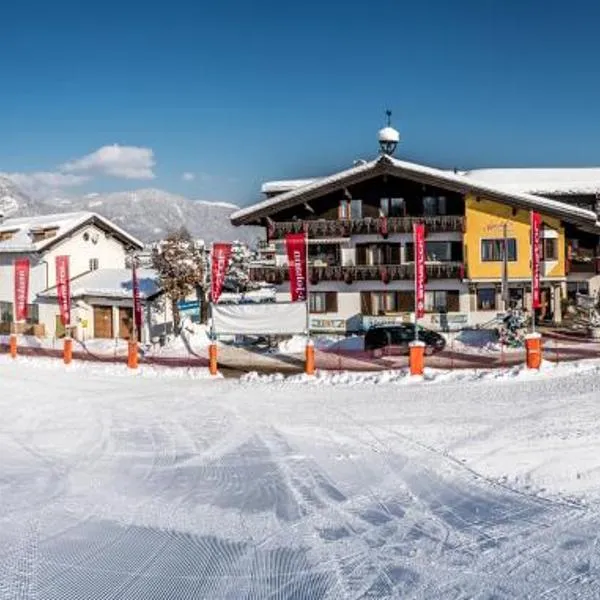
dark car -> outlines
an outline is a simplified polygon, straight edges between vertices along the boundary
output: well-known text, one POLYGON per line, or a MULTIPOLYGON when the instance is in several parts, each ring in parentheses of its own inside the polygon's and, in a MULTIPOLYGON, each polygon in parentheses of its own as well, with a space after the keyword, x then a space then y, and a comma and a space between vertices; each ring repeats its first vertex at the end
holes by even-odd
MULTIPOLYGON (((365 336, 365 350, 371 352, 372 356, 378 358, 384 355, 388 355, 409 354, 409 343, 415 340, 415 329, 414 324, 402 324, 398 325, 391 325, 370 327, 365 336)), ((446 340, 443 336, 436 332, 419 326, 419 340, 425 343, 425 354, 430 355, 436 352, 443 350, 446 344, 446 340)))

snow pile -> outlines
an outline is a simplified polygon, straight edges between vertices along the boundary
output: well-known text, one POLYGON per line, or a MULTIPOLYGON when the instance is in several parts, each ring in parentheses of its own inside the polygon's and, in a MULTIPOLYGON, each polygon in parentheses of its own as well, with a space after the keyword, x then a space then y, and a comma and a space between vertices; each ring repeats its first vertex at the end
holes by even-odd
POLYGON ((492 354, 504 352, 522 352, 524 349, 517 347, 508 347, 504 346, 500 343, 498 335, 495 330, 486 329, 461 330, 458 334, 445 334, 447 341, 447 348, 456 352, 460 352, 470 354, 488 353, 492 354))
POLYGON ((0 365, 17 367, 21 370, 37 369, 63 373, 82 373, 94 376, 119 377, 137 377, 159 379, 211 379, 220 378, 222 375, 211 376, 207 367, 180 367, 156 365, 146 365, 142 364, 136 369, 129 369, 125 361, 118 363, 113 363, 75 360, 67 366, 61 360, 54 358, 19 356, 14 360, 7 355, 0 355, 0 365))
POLYGON ((267 374, 250 372, 240 378, 243 383, 274 383, 340 386, 402 384, 419 384, 424 383, 433 384, 468 383, 484 381, 535 380, 559 377, 580 373, 600 372, 600 359, 592 359, 565 363, 554 363, 543 360, 540 370, 530 370, 524 365, 505 368, 479 369, 455 369, 451 370, 430 368, 425 368, 423 376, 411 376, 408 369, 389 370, 376 372, 342 371, 317 371, 313 377, 303 374, 286 376, 281 373, 267 374))
MULTIPOLYGON (((317 335, 311 337, 316 349, 330 352, 334 352, 338 351, 343 352, 364 351, 364 336, 349 336, 351 337, 317 335)), ((304 353, 307 342, 306 336, 302 335, 295 335, 290 338, 280 342, 275 350, 275 353, 285 355, 291 355, 304 353)))

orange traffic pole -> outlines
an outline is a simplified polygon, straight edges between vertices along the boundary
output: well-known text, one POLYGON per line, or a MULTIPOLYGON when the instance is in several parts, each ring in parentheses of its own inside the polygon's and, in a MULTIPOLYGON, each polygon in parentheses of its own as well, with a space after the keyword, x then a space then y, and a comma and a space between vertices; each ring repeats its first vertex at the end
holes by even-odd
POLYGON ((313 340, 309 339, 306 346, 305 353, 305 374, 311 376, 315 374, 315 350, 313 340))
POLYGON ((209 371, 210 375, 215 376, 218 374, 217 357, 217 345, 215 341, 212 341, 209 346, 208 351, 209 349, 209 371))
POLYGON ((537 333, 531 333, 525 336, 526 356, 526 364, 528 369, 540 369, 542 358, 542 351, 541 334, 537 333))
POLYGON ((11 332, 9 343, 10 355, 14 360, 17 356, 17 334, 13 332, 12 334, 11 332))
POLYGON ((127 364, 130 369, 138 369, 138 346, 137 342, 134 337, 128 343, 128 357, 127 364))
POLYGON ((411 376, 422 376, 424 371, 424 358, 425 344, 424 342, 415 340, 409 344, 409 367, 411 376))
POLYGON ((64 338, 63 354, 63 358, 64 364, 70 364, 72 360, 73 339, 68 336, 64 338))

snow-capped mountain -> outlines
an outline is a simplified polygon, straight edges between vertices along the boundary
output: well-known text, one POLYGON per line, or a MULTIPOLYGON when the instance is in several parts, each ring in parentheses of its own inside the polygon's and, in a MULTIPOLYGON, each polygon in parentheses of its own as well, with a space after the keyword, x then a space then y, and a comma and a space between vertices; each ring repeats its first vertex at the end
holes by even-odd
POLYGON ((202 239, 206 242, 236 240, 252 244, 261 237, 262 229, 255 227, 232 227, 228 216, 239 207, 226 203, 198 201, 157 189, 143 189, 135 191, 60 197, 54 196, 34 200, 25 194, 8 178, 0 177, 0 212, 24 215, 87 210, 96 212, 110 219, 143 241, 153 241, 161 238, 185 225, 195 239, 202 239))
POLYGON ((0 215, 7 216, 17 214, 25 216, 29 216, 35 214, 39 211, 38 203, 31 198, 26 194, 10 179, 4 176, 0 175, 0 215))

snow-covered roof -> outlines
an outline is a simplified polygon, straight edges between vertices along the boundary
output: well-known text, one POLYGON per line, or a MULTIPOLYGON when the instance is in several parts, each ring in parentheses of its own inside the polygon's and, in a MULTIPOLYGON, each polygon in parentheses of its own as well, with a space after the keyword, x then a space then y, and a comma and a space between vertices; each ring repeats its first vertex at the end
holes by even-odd
MULTIPOLYGON (((98 269, 75 278, 71 282, 71 297, 78 298, 89 296, 118 299, 132 299, 132 284, 131 269, 121 268, 114 269, 98 269)), ((140 298, 145 299, 151 297, 161 291, 159 285, 157 272, 152 269, 138 269, 137 273, 140 291, 140 298)), ((56 287, 38 294, 40 297, 53 298, 57 296, 56 287)))
POLYGON ((38 252, 46 249, 74 231, 88 224, 93 223, 104 229, 110 230, 129 244, 139 249, 143 248, 143 243, 104 217, 96 213, 84 211, 84 212, 61 213, 29 217, 9 218, 0 223, 0 252, 38 252), (34 231, 55 230, 54 236, 36 240, 33 235, 34 231), (3 233, 12 235, 3 241, 2 237, 3 233))
POLYGON ((554 195, 594 195, 600 193, 600 168, 596 167, 588 168, 501 168, 479 169, 463 172, 466 176, 483 183, 499 187, 506 191, 554 195))
POLYGON ((389 174, 394 176, 410 178, 426 184, 437 185, 461 193, 471 193, 485 196, 498 201, 532 210, 538 210, 589 227, 600 228, 595 212, 558 201, 519 191, 506 190, 500 186, 484 182, 462 173, 450 172, 393 158, 387 155, 381 155, 376 159, 311 182, 232 213, 231 220, 234 225, 246 224, 263 217, 267 216, 275 210, 281 210, 308 201, 345 185, 350 185, 380 174, 389 174))
POLYGON ((269 181, 262 184, 261 188, 261 192, 266 194, 273 193, 280 193, 285 192, 302 187, 320 179, 321 178, 312 178, 308 179, 285 180, 277 181, 269 181))

